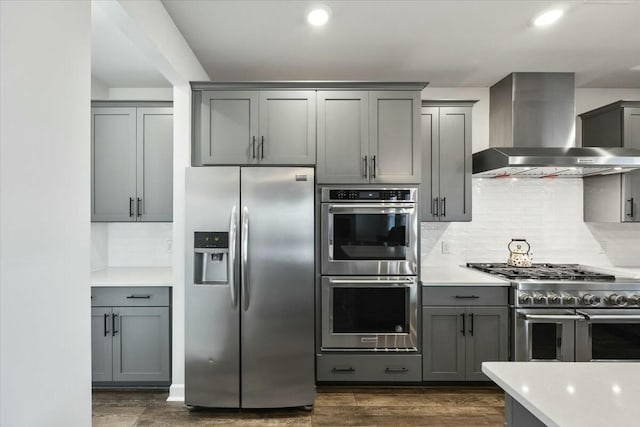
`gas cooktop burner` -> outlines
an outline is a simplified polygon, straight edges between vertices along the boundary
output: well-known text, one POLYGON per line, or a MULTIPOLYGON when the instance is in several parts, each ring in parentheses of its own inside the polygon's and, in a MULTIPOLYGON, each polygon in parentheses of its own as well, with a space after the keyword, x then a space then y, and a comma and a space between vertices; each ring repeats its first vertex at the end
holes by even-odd
POLYGON ((534 264, 530 267, 512 267, 505 263, 467 263, 467 267, 473 268, 488 273, 512 280, 523 279, 546 280, 577 281, 614 281, 616 276, 584 270, 582 270, 578 264, 548 264, 544 263, 534 264))

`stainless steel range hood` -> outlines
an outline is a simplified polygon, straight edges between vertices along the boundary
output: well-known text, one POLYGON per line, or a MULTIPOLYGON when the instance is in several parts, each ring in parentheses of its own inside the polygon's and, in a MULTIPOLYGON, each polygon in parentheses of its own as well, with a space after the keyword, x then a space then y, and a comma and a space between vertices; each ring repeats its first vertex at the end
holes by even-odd
POLYGON ((594 175, 621 173, 640 168, 640 150, 624 148, 598 147, 575 147, 575 82, 574 73, 512 73, 490 88, 490 148, 473 154, 473 177, 519 177, 526 178, 565 177, 573 178, 594 175))

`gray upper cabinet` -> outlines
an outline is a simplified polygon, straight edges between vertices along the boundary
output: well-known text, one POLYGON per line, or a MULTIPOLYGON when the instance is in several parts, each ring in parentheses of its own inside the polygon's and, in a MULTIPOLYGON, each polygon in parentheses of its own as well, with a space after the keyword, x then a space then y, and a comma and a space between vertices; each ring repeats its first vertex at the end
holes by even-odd
POLYGON ((317 177, 318 183, 328 184, 333 183, 381 183, 396 184, 420 182, 420 137, 419 110, 420 100, 418 91, 388 91, 318 91, 318 172, 317 177))
POLYGON ((193 165, 304 164, 314 164, 316 147, 316 91, 265 91, 214 90, 194 92, 194 138, 193 165))
POLYGON ((423 101, 421 113, 422 161, 422 182, 420 190, 421 211, 420 215, 421 221, 470 221, 472 217, 471 177, 472 173, 471 152, 471 137, 472 107, 475 101, 453 101, 449 102, 423 101))
MULTIPOLYGON (((583 181, 584 197, 584 220, 588 222, 640 222, 640 170, 621 174, 585 177, 583 181)), ((582 146, 620 147, 640 149, 640 101, 619 101, 579 115, 582 120, 582 146)))
POLYGON ((143 103, 139 105, 129 102, 112 102, 102 101, 93 103, 91 124, 92 134, 92 198, 91 219, 96 222, 103 221, 119 222, 126 221, 172 221, 173 196, 173 117, 171 103, 143 103))
POLYGON ((318 96, 318 121, 317 178, 320 183, 368 183, 368 171, 367 166, 369 146, 369 126, 368 91, 319 91, 318 96))

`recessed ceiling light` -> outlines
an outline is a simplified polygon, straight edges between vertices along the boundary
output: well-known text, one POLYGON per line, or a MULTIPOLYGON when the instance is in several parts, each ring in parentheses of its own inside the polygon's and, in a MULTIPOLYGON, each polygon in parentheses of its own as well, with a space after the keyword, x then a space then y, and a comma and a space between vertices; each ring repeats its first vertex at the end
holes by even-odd
POLYGON ((614 167, 614 170, 619 171, 620 171, 624 168, 620 167, 614 167))
POLYGON ((313 26, 321 26, 325 25, 328 21, 330 16, 330 12, 328 7, 324 6, 316 6, 309 11, 307 15, 307 22, 313 26))
POLYGON ((547 26, 552 24, 561 18, 564 13, 564 11, 560 9, 552 9, 541 14, 535 17, 533 21, 533 25, 537 27, 542 27, 547 26))

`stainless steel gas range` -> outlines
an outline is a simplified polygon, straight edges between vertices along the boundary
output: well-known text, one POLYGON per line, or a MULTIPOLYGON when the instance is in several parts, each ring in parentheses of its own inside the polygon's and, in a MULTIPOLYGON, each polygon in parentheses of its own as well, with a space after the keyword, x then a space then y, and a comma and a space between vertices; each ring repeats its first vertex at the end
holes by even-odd
POLYGON ((513 267, 504 264, 468 263, 468 267, 501 277, 511 282, 510 305, 511 360, 520 361, 640 361, 640 281, 592 271, 577 264, 535 264, 529 268, 513 267))

